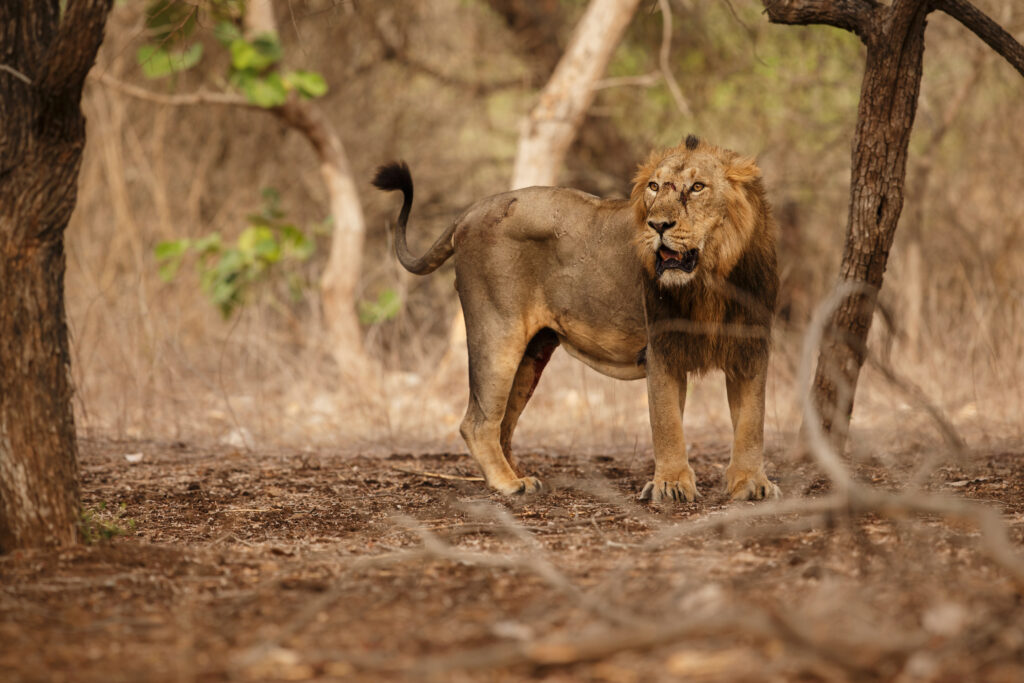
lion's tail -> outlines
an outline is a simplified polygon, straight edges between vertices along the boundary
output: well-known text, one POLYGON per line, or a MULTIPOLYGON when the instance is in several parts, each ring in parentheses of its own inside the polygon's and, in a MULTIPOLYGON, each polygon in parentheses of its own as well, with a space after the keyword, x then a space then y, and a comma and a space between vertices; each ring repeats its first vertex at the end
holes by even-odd
POLYGON ((395 229, 394 239, 396 256, 403 267, 414 274, 423 275, 431 273, 446 261, 454 252, 452 237, 456 226, 455 222, 441 235, 424 255, 418 258, 413 256, 408 249, 406 238, 406 230, 413 199, 413 185, 409 168, 403 160, 381 166, 377 171, 372 182, 378 188, 385 191, 401 190, 404 198, 400 214, 395 229))

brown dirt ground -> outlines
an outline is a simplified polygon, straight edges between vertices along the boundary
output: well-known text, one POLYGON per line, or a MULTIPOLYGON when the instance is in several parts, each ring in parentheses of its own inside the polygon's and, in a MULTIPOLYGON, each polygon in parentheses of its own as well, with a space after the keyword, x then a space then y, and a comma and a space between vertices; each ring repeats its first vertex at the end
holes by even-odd
MULTIPOLYGON (((728 443, 698 443, 691 457, 705 497, 694 505, 650 506, 633 499, 651 469, 649 454, 524 454, 522 464, 554 485, 554 492, 533 499, 503 500, 476 483, 411 473, 477 474, 468 456, 438 453, 355 456, 334 453, 244 452, 179 443, 82 441, 83 502, 96 521, 119 526, 128 534, 69 549, 20 552, 0 558, 0 680, 93 681, 379 679, 438 680, 869 680, 1024 680, 1024 609, 1021 590, 981 549, 976 528, 934 517, 892 519, 869 515, 772 515, 682 535, 683 524, 758 509, 756 504, 729 504, 720 493, 728 443), (124 456, 144 453, 135 465, 124 456)), ((937 468, 928 487, 935 492, 984 501, 1002 509, 1016 553, 1024 542, 1024 460, 1019 452, 989 451, 937 468)), ((820 500, 829 485, 810 463, 783 461, 776 451, 773 469, 789 499, 820 500)), ((902 454, 895 468, 870 459, 856 466, 860 479, 898 490, 933 444, 902 454)))

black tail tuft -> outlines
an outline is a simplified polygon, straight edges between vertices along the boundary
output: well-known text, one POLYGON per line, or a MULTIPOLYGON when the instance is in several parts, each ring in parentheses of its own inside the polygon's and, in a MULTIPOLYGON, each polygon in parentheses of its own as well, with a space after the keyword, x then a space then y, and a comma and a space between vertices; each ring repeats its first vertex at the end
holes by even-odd
POLYGON ((378 168, 372 181, 373 185, 381 190, 388 191, 400 190, 407 195, 411 194, 412 190, 412 181, 410 172, 407 164, 403 161, 399 161, 386 164, 378 168))
POLYGON ((695 150, 700 143, 699 138, 695 135, 691 133, 686 137, 685 141, 685 145, 686 149, 691 150, 695 150))

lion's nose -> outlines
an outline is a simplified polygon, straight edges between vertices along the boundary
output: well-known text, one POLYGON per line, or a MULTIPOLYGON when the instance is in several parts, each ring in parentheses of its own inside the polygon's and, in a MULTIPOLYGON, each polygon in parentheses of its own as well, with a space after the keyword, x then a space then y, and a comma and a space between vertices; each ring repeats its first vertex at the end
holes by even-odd
POLYGON ((646 223, 660 235, 667 230, 676 225, 676 221, 669 221, 659 222, 649 221, 646 223))

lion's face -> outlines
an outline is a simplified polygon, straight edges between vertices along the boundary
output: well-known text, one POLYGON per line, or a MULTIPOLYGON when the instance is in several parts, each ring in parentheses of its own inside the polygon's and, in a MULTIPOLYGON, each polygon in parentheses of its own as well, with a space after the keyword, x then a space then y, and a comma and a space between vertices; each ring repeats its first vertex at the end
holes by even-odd
POLYGON ((747 185, 756 181, 760 173, 753 161, 691 138, 685 144, 653 155, 637 174, 632 196, 637 224, 636 245, 640 259, 649 276, 661 286, 670 288, 681 287, 700 276, 726 276, 736 264, 750 240, 755 222, 751 207, 746 195, 747 185))

